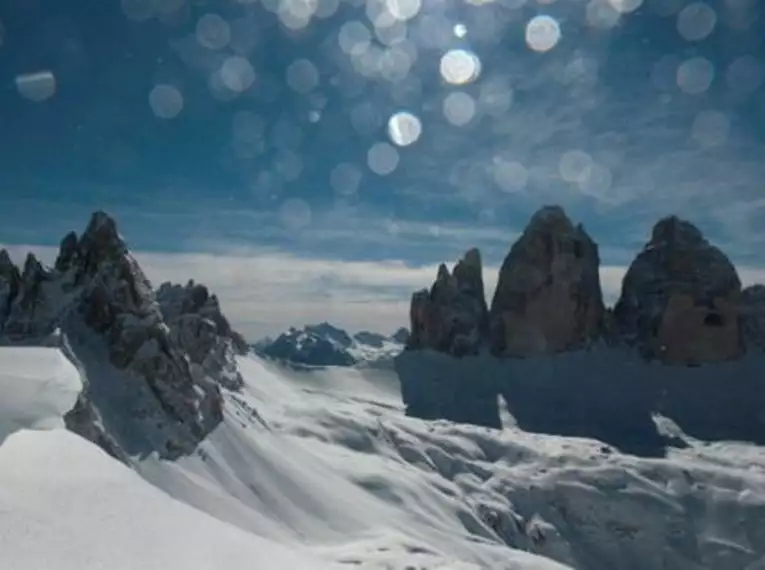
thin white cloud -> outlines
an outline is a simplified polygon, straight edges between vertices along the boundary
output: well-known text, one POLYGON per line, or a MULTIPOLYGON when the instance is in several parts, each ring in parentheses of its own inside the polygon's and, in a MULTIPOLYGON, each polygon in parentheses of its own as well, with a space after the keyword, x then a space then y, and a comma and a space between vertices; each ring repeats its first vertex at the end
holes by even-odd
MULTIPOLYGON (((203 283, 220 298, 225 313, 236 328, 251 339, 281 332, 291 326, 327 321, 353 331, 366 329, 388 333, 408 324, 410 293, 431 285, 436 275, 438 263, 410 265, 398 260, 376 261, 352 261, 303 257, 288 253, 238 250, 231 254, 135 252, 135 256, 151 281, 156 285, 164 281, 184 283, 190 279, 203 283)), ((621 265, 603 265, 600 270, 602 291, 607 303, 613 303, 619 295, 623 276, 627 268, 621 265)), ((56 248, 47 246, 12 245, 6 247, 15 261, 22 262, 26 252, 32 251, 45 263, 52 263, 57 252, 56 248)), ((739 273, 744 285, 765 281, 765 268, 741 267, 739 273)), ((499 268, 496 264, 484 267, 485 290, 490 303, 496 285, 499 268)))

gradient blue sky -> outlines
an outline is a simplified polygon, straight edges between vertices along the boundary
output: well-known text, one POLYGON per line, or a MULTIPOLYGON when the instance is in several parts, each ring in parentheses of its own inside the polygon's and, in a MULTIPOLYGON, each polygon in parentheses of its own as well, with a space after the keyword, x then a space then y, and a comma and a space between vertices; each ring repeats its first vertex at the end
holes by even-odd
POLYGON ((601 245, 604 291, 613 300, 622 274, 659 217, 675 212, 693 221, 736 262, 744 282, 765 281, 765 5, 757 0, 282 0, 68 0, 4 0, 0 7, 0 240, 17 256, 31 247, 50 260, 63 233, 83 227, 94 208, 110 212, 152 280, 197 278, 218 292, 231 319, 251 338, 324 318, 347 327, 387 331, 406 323, 410 290, 430 285, 437 262, 456 259, 467 247, 480 246, 487 266, 487 288, 491 291, 499 263, 533 211, 547 203, 560 203, 601 245), (423 133, 412 145, 398 146, 386 128, 391 115, 407 111, 419 119, 423 133), (444 79, 458 73, 449 50, 473 53, 481 72, 458 86, 444 79), (561 30, 557 43, 547 27, 528 42, 529 22, 541 15, 553 18, 561 30))

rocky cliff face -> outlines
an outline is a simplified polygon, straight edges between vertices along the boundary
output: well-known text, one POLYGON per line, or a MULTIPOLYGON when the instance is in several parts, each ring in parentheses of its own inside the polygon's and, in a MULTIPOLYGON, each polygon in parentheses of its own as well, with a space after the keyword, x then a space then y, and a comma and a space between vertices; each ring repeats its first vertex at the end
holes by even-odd
POLYGON ((561 207, 551 206, 540 209, 532 218, 519 240, 514 243, 500 270, 498 283, 491 307, 491 344, 493 353, 502 356, 525 356, 556 353, 582 346, 600 335, 604 309, 599 277, 599 258, 597 246, 581 226, 574 226, 561 207))
POLYGON ((658 412, 676 420, 688 434, 710 439, 765 440, 764 389, 760 381, 762 362, 756 358, 765 348, 765 285, 742 290, 735 268, 725 254, 708 242, 694 225, 672 216, 655 224, 651 238, 628 269, 620 297, 613 311, 604 307, 600 288, 598 247, 580 225, 575 227, 560 207, 546 207, 537 212, 503 262, 486 329, 482 328, 481 302, 474 294, 476 287, 460 287, 460 279, 442 266, 431 290, 415 293, 412 300, 410 350, 397 361, 407 413, 486 425, 496 424, 496 395, 501 395, 518 423, 530 430, 600 438, 617 437, 631 447, 659 441, 651 415, 658 412), (478 357, 443 363, 443 357, 477 355, 487 346, 495 357, 488 366, 478 357), (413 349, 432 348, 443 355, 413 355, 413 349), (492 370, 493 379, 480 378, 481 369, 492 370), (456 396, 464 405, 453 406, 451 397, 456 396), (438 372, 422 373, 421 369, 429 366, 438 372), (437 388, 449 395, 431 394, 437 388))
POLYGON ((626 342, 637 345, 645 356, 658 359, 669 364, 693 365, 736 359, 743 355, 744 346, 740 331, 741 285, 736 270, 725 254, 708 242, 696 227, 673 216, 661 220, 654 226, 651 239, 631 265, 624 279, 621 296, 614 309, 614 315, 620 335, 626 342))
POLYGON ((163 283, 157 291, 156 296, 163 317, 170 330, 170 338, 188 354, 193 372, 197 375, 215 377, 223 387, 232 390, 239 390, 243 385, 243 380, 236 366, 235 355, 248 352, 247 342, 232 329, 228 321, 222 313, 218 299, 203 285, 189 281, 185 286, 163 283))
POLYGON ((14 268, 6 252, 0 252, 0 343, 45 344, 61 337, 63 348, 80 368, 86 380, 84 392, 67 421, 70 428, 95 441, 115 456, 158 451, 162 456, 173 457, 189 451, 222 420, 220 385, 236 389, 235 363, 229 354, 221 355, 218 347, 239 347, 244 344, 230 329, 211 295, 200 303, 195 289, 183 291, 179 312, 168 309, 169 318, 164 316, 150 284, 117 231, 115 221, 103 212, 96 212, 81 237, 71 232, 63 240, 53 269, 46 268, 30 254, 21 272, 14 268))
POLYGON ((410 313, 411 330, 406 346, 415 349, 426 348, 458 356, 479 353, 488 336, 488 312, 486 304, 482 275, 482 262, 478 249, 470 249, 456 265, 452 274, 443 263, 439 268, 437 278, 430 290, 422 290, 415 293, 412 298, 410 313))

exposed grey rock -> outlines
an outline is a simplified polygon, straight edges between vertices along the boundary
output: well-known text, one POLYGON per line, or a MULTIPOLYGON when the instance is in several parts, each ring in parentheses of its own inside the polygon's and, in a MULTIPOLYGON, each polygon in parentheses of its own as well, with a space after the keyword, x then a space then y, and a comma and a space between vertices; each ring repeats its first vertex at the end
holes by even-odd
POLYGON ((268 344, 259 348, 259 353, 265 356, 297 364, 302 364, 312 366, 353 366, 357 361, 348 351, 344 341, 347 334, 343 330, 343 335, 331 334, 327 337, 319 333, 323 330, 327 331, 326 327, 309 325, 302 329, 291 328, 268 344))
POLYGON ((223 316, 216 298, 199 285, 183 291, 179 314, 174 314, 170 328, 155 299, 153 289, 117 231, 115 221, 103 212, 95 212, 81 238, 72 232, 63 239, 53 270, 43 267, 34 256, 28 256, 21 274, 11 264, 6 253, 0 252, 0 311, 3 317, 1 343, 61 345, 83 374, 85 386, 75 409, 66 418, 71 429, 92 440, 117 457, 158 451, 161 456, 172 458, 189 451, 222 420, 222 397, 218 383, 234 389, 241 381, 232 352, 248 349, 223 316))
POLYGON ((358 366, 368 368, 379 368, 391 366, 393 357, 403 350, 403 344, 381 334, 368 331, 361 331, 351 335, 344 330, 325 322, 306 326, 301 329, 291 328, 274 339, 266 337, 252 346, 256 353, 266 357, 283 361, 295 365, 318 366, 358 366))
POLYGON ((57 294, 53 274, 45 268, 31 252, 26 258, 18 283, 16 293, 11 300, 3 328, 3 334, 10 339, 43 337, 51 333, 55 327, 57 294))
POLYGON ((743 289, 741 297, 742 301, 742 331, 744 340, 748 349, 758 348, 765 351, 765 285, 758 284, 743 289))
POLYGON ((205 374, 217 379, 222 386, 231 390, 241 389, 244 383, 235 360, 236 355, 246 353, 248 348, 243 338, 233 330, 221 310, 217 297, 210 294, 206 286, 189 281, 185 286, 163 283, 157 291, 157 299, 166 323, 170 327, 170 338, 187 353, 197 374, 205 374))
POLYGON ((398 343, 403 344, 407 344, 410 334, 409 330, 404 327, 400 327, 391 337, 391 339, 398 343))
POLYGON ((494 354, 504 356, 525 356, 556 353, 581 347, 601 335, 604 311, 599 275, 599 256, 597 246, 581 225, 575 226, 559 206, 547 206, 536 212, 520 238, 514 243, 501 268, 497 286, 491 307, 491 347, 494 354))
POLYGON ((311 325, 306 325, 305 330, 307 332, 332 341, 342 348, 349 348, 353 343, 353 339, 346 331, 336 327, 327 322, 322 322, 322 323, 311 325))
POLYGON ((430 290, 422 290, 415 293, 412 298, 410 312, 411 331, 407 344, 408 348, 415 349, 428 348, 456 356, 461 356, 478 353, 486 341, 488 330, 488 315, 483 284, 481 255, 477 249, 470 249, 456 265, 452 275, 444 264, 439 267, 437 277, 430 290))
POLYGON ((629 343, 638 346, 646 357, 659 359, 668 364, 694 365, 736 359, 742 356, 744 348, 740 333, 741 284, 735 268, 725 254, 706 240, 698 229, 690 223, 671 216, 661 220, 654 226, 651 239, 630 266, 623 282, 621 296, 614 309, 614 316, 621 337, 629 343))
POLYGON ((377 348, 381 348, 384 344, 387 339, 383 334, 366 331, 359 331, 353 335, 353 340, 369 346, 377 348))
POLYGON ((5 249, 0 249, 0 332, 3 330, 6 318, 10 312, 11 306, 18 293, 21 278, 18 269, 13 263, 8 253, 5 249))

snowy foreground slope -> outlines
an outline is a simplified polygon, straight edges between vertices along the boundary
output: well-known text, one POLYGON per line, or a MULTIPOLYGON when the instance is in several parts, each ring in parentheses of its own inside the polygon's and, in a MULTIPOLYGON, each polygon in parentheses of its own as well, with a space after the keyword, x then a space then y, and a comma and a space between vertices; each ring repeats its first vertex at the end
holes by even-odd
POLYGON ((334 567, 312 554, 284 546, 229 525, 173 499, 88 441, 64 429, 61 416, 73 405, 81 385, 77 370, 54 348, 0 348, 0 467, 0 565, 10 570, 96 570, 166 570, 172 568, 191 570, 250 568, 322 570, 334 567))
POLYGON ((75 400, 77 372, 52 349, 0 349, 0 413, 6 421, 0 425, 0 536, 3 566, 16 570, 75 569, 274 569, 355 568, 380 570, 557 569, 765 569, 765 455, 760 447, 738 444, 705 444, 691 440, 689 449, 671 451, 668 459, 644 459, 623 455, 596 441, 528 434, 512 428, 499 432, 484 428, 405 418, 401 409, 398 382, 390 370, 335 368, 295 371, 250 356, 238 361, 246 385, 241 393, 225 392, 225 420, 199 447, 194 455, 172 462, 149 457, 130 470, 85 440, 61 429, 60 414, 75 400), (41 351, 24 361, 16 350, 41 351))
POLYGON ((177 497, 239 526, 281 542, 310 544, 326 557, 360 568, 548 568, 547 558, 581 569, 765 569, 765 454, 761 448, 740 444, 705 444, 691 440, 689 449, 671 450, 667 459, 643 459, 621 454, 597 441, 528 434, 516 429, 494 430, 445 422, 426 422, 402 416, 398 382, 390 371, 329 368, 307 372, 288 370, 255 358, 242 358, 239 363, 246 385, 242 395, 228 394, 225 421, 200 447, 199 454, 174 463, 146 461, 139 468, 147 478, 177 497))

